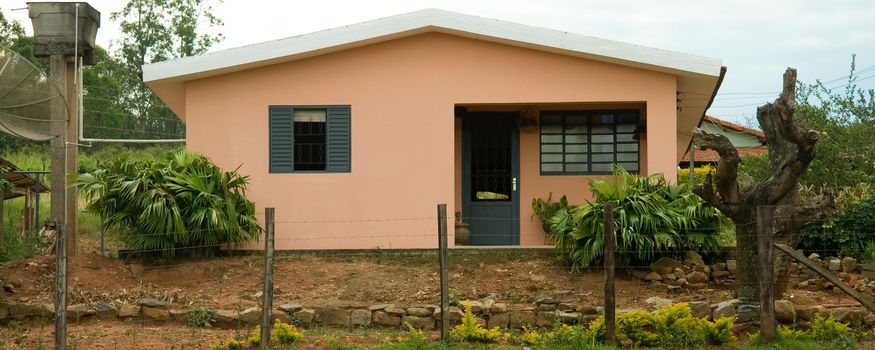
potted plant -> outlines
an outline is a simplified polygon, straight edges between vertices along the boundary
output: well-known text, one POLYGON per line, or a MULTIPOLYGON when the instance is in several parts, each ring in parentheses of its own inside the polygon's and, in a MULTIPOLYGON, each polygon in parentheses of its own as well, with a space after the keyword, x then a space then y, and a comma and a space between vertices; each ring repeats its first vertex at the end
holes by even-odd
POLYGON ((456 219, 455 226, 455 245, 468 245, 470 242, 470 229, 468 223, 464 223, 462 219, 462 213, 458 211, 455 214, 456 219))

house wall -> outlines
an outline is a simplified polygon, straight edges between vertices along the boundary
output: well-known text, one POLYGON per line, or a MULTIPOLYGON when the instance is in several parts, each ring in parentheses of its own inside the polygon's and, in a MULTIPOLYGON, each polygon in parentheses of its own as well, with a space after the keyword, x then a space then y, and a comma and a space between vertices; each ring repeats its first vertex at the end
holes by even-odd
MULTIPOLYGON (((436 247, 435 203, 447 203, 450 219, 459 206, 459 135, 453 109, 455 105, 525 103, 636 103, 645 106, 647 127, 642 164, 650 172, 663 172, 673 179, 676 171, 676 78, 671 75, 437 33, 429 33, 316 57, 187 82, 187 147, 205 154, 226 169, 237 168, 251 178, 249 195, 261 213, 265 207, 276 207, 277 249, 415 248, 436 247), (352 110, 352 171, 348 173, 268 174, 268 105, 350 105, 352 110)), ((568 194, 572 201, 582 201, 588 195, 582 176, 539 176, 537 133, 522 133, 521 138, 521 244, 544 244, 544 237, 537 223, 529 220, 531 198, 546 196, 548 192, 568 194)))
POLYGON ((702 122, 700 128, 704 131, 714 134, 723 135, 727 137, 734 146, 739 147, 757 147, 762 146, 760 140, 757 136, 728 129, 720 125, 719 125, 706 120, 702 122))

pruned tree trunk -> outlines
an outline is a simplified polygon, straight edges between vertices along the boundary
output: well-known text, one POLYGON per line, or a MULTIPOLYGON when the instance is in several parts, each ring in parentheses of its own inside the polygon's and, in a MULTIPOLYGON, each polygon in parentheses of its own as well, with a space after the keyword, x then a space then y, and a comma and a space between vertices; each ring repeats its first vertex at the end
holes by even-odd
MULTIPOLYGON (((725 136, 712 134, 697 129, 693 131, 693 142, 697 147, 716 151, 721 157, 715 173, 717 193, 713 191, 714 186, 712 176, 707 175, 703 186, 695 190, 707 203, 717 208, 733 221, 736 226, 739 296, 752 298, 758 294, 759 287, 756 270, 757 252, 756 208, 765 205, 778 206, 776 229, 773 233, 775 243, 785 244, 792 247, 798 244, 800 231, 805 223, 823 219, 825 211, 833 206, 833 197, 830 193, 821 194, 802 203, 798 192, 799 178, 815 157, 815 145, 821 135, 816 131, 804 128, 795 116, 796 69, 788 68, 784 74, 783 90, 776 100, 757 108, 757 118, 766 138, 769 159, 767 177, 756 183, 745 177, 739 184, 737 171, 740 160, 737 150, 725 136)), ((775 293, 780 296, 787 290, 789 279, 789 259, 776 254, 775 293)))

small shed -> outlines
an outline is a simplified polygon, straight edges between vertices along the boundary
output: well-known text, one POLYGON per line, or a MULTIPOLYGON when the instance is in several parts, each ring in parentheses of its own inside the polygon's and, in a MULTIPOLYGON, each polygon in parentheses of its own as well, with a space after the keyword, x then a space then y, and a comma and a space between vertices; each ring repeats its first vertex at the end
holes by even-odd
MULTIPOLYGON (((0 193, 0 213, 3 213, 4 201, 12 198, 25 197, 25 205, 22 214, 22 223, 21 228, 26 231, 34 229, 38 223, 37 214, 39 193, 45 193, 50 191, 49 187, 33 176, 24 172, 12 163, 3 158, 0 158, 0 169, 8 170, 3 175, 4 179, 14 186, 15 190, 11 192, 0 193)), ((0 230, 5 226, 3 221, 4 217, 0 214, 0 230)))

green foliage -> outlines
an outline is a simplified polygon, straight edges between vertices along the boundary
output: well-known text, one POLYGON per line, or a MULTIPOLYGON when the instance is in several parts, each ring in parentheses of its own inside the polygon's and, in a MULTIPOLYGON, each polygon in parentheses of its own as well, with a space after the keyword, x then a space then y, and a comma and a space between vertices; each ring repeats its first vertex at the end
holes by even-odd
POLYGON ((221 244, 240 244, 256 238, 261 229, 254 215, 254 204, 244 196, 248 178, 234 171, 224 172, 205 157, 183 150, 173 152, 167 161, 130 161, 118 160, 92 173, 80 175, 76 182, 83 194, 90 202, 86 209, 103 217, 105 225, 121 233, 121 238, 132 248, 141 252, 151 252, 160 251, 164 257, 172 258, 178 248, 207 248, 216 249, 221 244))
POLYGON ((837 321, 831 316, 824 318, 819 313, 810 324, 810 328, 807 332, 809 337, 817 341, 830 344, 830 345, 840 347, 851 347, 856 343, 856 339, 852 333, 848 325, 837 321))
MULTIPOLYGON (((709 173, 713 176, 716 170, 717 169, 709 165, 697 167, 694 170, 694 177, 692 187, 699 186, 703 185, 705 180, 706 175, 709 173)), ((678 169, 677 182, 679 184, 684 184, 688 186, 691 186, 689 182, 689 168, 678 169)))
POLYGON ((524 326, 521 332, 517 334, 511 332, 505 333, 504 338, 506 342, 517 345, 528 346, 534 346, 542 344, 544 342, 544 338, 539 332, 528 327, 524 326))
POLYGON ((461 324, 456 326, 451 330, 450 334, 453 339, 457 341, 472 342, 495 342, 501 335, 501 333, 497 327, 491 329, 487 329, 479 324, 472 312, 470 305, 466 303, 464 315, 461 324))
POLYGON ((282 322, 278 319, 275 319, 273 326, 273 339, 280 344, 291 344, 299 341, 304 338, 304 332, 299 330, 293 325, 286 323, 282 322))
POLYGON ((550 232, 550 220, 559 210, 568 210, 569 208, 567 197, 563 195, 558 202, 553 202, 552 197, 553 193, 550 192, 547 199, 536 198, 532 200, 533 217, 537 217, 540 221, 545 232, 550 232))
POLYGON ((404 320, 403 325, 407 331, 403 334, 395 337, 388 337, 385 339, 386 343, 391 343, 404 344, 416 347, 427 346, 429 338, 426 331, 417 329, 408 322, 404 320))
POLYGON ((825 256, 838 256, 837 252, 844 256, 852 256, 860 260, 869 261, 874 258, 875 245, 871 242, 875 241, 875 188, 865 184, 857 185, 858 190, 846 189, 837 195, 838 212, 824 224, 811 224, 804 227, 800 234, 802 248, 810 252, 818 252, 825 256), (859 188, 868 191, 861 194, 859 188))
POLYGON ((734 316, 730 317, 722 317, 717 319, 712 322, 705 322, 704 324, 705 340, 707 344, 714 345, 721 345, 731 343, 737 338, 731 330, 737 317, 734 316))
POLYGON ((223 342, 220 340, 216 339, 212 345, 212 350, 240 350, 244 349, 246 345, 246 341, 233 339, 234 338, 230 338, 223 342))
MULTIPOLYGON (((734 341, 735 337, 731 330, 736 318, 720 318, 714 322, 693 317, 687 303, 679 303, 665 306, 652 313, 641 310, 616 314, 617 334, 618 339, 631 341, 635 346, 659 346, 665 348, 687 347, 701 345, 723 345, 734 341)), ((605 328, 604 316, 600 316, 589 325, 588 336, 599 342, 604 342, 605 328)))
MULTIPOLYGON (((3 242, 0 242, 0 262, 2 262, 30 257, 39 253, 45 248, 45 245, 40 242, 37 236, 31 233, 19 236, 15 231, 8 229, 3 237, 3 242)), ((8 225, 7 228, 11 227, 13 225, 8 225)), ((9 222, 7 218, 7 223, 9 222)))
POLYGON ((201 308, 197 308, 186 313, 187 323, 189 326, 196 327, 205 327, 210 325, 215 322, 216 314, 215 312, 207 309, 201 308))
POLYGON ((559 319, 557 318, 552 329, 543 335, 543 342, 548 345, 567 345, 582 346, 594 343, 593 339, 587 329, 580 326, 571 326, 561 323, 559 319))
MULTIPOLYGON (((628 264, 631 260, 650 261, 669 251, 693 250, 709 253, 719 251, 721 228, 727 225, 728 220, 715 209, 704 205, 703 201, 689 190, 689 186, 669 184, 661 174, 639 177, 629 173, 619 167, 615 167, 612 181, 589 180, 589 187, 596 198, 596 202, 575 206, 554 205, 557 209, 546 224, 549 228, 549 234, 561 258, 567 261, 577 268, 589 266, 600 261, 603 255, 604 208, 606 203, 612 203, 614 208, 614 223, 618 251, 634 253, 618 254, 617 258, 620 264, 628 264)), ((555 207, 551 203, 545 207, 555 207)))

